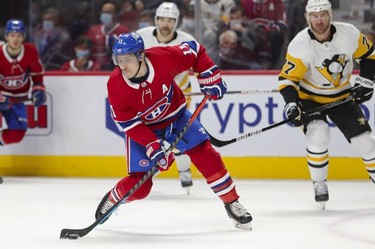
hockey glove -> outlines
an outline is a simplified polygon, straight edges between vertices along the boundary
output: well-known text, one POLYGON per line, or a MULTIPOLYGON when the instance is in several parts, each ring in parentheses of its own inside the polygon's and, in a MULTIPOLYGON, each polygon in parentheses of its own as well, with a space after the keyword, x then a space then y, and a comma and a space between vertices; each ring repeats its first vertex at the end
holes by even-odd
POLYGON ((284 112, 287 118, 291 121, 294 126, 298 127, 302 125, 306 122, 307 117, 306 113, 302 110, 302 106, 300 102, 290 102, 284 106, 284 112))
POLYGON ((353 88, 352 86, 351 93, 352 94, 354 101, 358 104, 360 104, 371 99, 373 92, 374 82, 366 78, 359 76, 358 75, 355 79, 355 84, 353 88))
POLYGON ((175 158, 173 153, 166 154, 163 147, 163 143, 161 140, 157 140, 153 142, 152 142, 146 146, 146 154, 154 164, 157 164, 160 171, 166 171, 170 167, 173 162, 175 158))
POLYGON ((41 83, 38 84, 34 84, 33 88, 32 89, 32 96, 33 102, 35 107, 38 107, 45 103, 46 99, 45 86, 41 83))
POLYGON ((227 89, 226 83, 222 80, 220 71, 216 65, 203 72, 198 76, 197 77, 201 92, 205 94, 210 96, 210 100, 217 100, 222 98, 225 93, 226 93, 227 89))
POLYGON ((5 96, 0 94, 0 111, 5 111, 10 109, 11 107, 11 103, 8 97, 5 96))

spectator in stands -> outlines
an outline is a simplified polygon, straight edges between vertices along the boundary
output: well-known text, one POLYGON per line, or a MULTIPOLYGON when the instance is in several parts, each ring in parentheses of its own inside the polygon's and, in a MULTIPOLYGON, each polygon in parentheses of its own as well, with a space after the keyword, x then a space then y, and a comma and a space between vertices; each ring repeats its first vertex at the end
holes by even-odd
POLYGON ((219 37, 219 62, 218 66, 222 69, 233 70, 239 70, 244 69, 242 70, 257 69, 263 69, 263 66, 253 58, 251 56, 248 52, 239 45, 238 41, 238 37, 235 31, 228 29, 222 33, 219 37))
POLYGON ((74 44, 75 58, 63 64, 60 69, 62 71, 76 72, 83 71, 100 71, 100 65, 97 63, 89 59, 90 55, 90 50, 91 44, 90 40, 87 36, 83 35, 82 35, 75 39, 74 44))
POLYGON ((289 1, 289 3, 287 6, 287 13, 288 33, 288 43, 294 38, 296 34, 307 26, 306 20, 304 15, 305 13, 305 7, 307 3, 307 0, 292 0, 294 1, 289 1))
MULTIPOLYGON (((206 0, 201 2, 201 15, 202 19, 201 26, 201 42, 205 47, 207 52, 215 63, 218 64, 219 58, 218 35, 220 32, 227 24, 229 16, 229 10, 235 6, 233 0, 206 0)), ((182 31, 186 32, 194 36, 195 34, 195 0, 191 0, 189 1, 184 1, 182 9, 183 16, 181 24, 178 29, 182 31)))
POLYGON ((142 11, 139 14, 138 25, 138 29, 144 28, 146 27, 153 26, 154 24, 154 13, 150 10, 147 9, 142 11))
POLYGON ((238 39, 238 45, 243 51, 243 53, 247 55, 248 59, 252 61, 253 65, 250 69, 259 69, 259 65, 261 69, 269 69, 272 63, 271 60, 272 59, 270 46, 268 42, 267 37, 263 31, 258 25, 251 22, 245 17, 243 10, 240 7, 236 6, 230 10, 229 19, 229 23, 226 27, 232 30, 237 33, 238 39))
POLYGON ((119 22, 125 25, 132 31, 134 31, 138 29, 138 15, 139 11, 136 10, 134 2, 131 0, 126 0, 124 1, 123 1, 120 8, 119 9, 118 18, 119 22))
POLYGON ((73 10, 69 8, 66 12, 67 28, 69 32, 70 36, 73 41, 80 36, 86 34, 89 28, 89 16, 90 12, 89 7, 90 6, 88 1, 76 1, 73 6, 73 10))
POLYGON ((281 68, 283 61, 283 56, 285 52, 286 46, 287 35, 286 12, 284 4, 282 0, 241 0, 240 6, 244 11, 247 18, 256 25, 258 30, 258 34, 262 36, 266 36, 271 50, 272 59, 272 63, 271 68, 275 69, 277 68, 281 68), (263 32, 259 32, 260 29, 263 32))
POLYGON ((43 12, 42 17, 42 24, 37 26, 33 32, 32 39, 33 43, 37 46, 42 62, 46 70, 58 70, 62 64, 69 60, 74 56, 73 45, 72 41, 68 32, 65 28, 59 25, 59 12, 54 8, 48 8, 43 12))
POLYGON ((114 66, 111 57, 112 50, 112 46, 114 42, 118 37, 122 33, 127 33, 131 31, 125 26, 117 21, 116 9, 116 5, 111 2, 106 2, 101 6, 100 20, 101 24, 91 26, 87 34, 92 43, 91 56, 94 62, 98 63, 101 67, 102 70, 112 70, 114 66))
POLYGON ((195 36, 195 0, 189 0, 185 2, 184 3, 182 8, 180 8, 180 9, 182 13, 182 17, 181 24, 177 29, 185 32, 193 36, 195 36))

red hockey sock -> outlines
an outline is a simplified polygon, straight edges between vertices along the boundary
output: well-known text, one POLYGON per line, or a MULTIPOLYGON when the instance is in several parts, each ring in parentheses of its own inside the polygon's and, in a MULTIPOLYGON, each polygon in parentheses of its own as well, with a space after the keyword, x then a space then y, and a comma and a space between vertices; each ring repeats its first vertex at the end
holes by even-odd
MULTIPOLYGON (((120 201, 125 194, 138 183, 141 178, 147 173, 145 172, 134 172, 120 180, 112 190, 111 193, 110 197, 116 202, 120 201)), ((153 184, 151 176, 147 181, 138 188, 126 201, 126 202, 130 202, 135 200, 139 200, 144 198, 147 197, 151 190, 153 184)))
POLYGON ((191 159, 193 163, 202 174, 211 188, 220 199, 225 203, 232 202, 238 199, 239 197, 236 191, 235 186, 222 160, 220 155, 212 146, 208 139, 201 144, 190 150, 185 152, 191 159))

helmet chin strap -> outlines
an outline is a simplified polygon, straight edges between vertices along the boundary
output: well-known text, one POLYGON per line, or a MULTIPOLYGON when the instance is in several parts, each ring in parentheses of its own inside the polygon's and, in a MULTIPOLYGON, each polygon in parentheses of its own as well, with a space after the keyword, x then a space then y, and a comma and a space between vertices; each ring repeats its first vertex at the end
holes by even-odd
POLYGON ((129 78, 130 81, 134 81, 136 78, 136 77, 140 70, 142 62, 141 60, 137 61, 139 62, 138 70, 137 71, 133 77, 129 78))

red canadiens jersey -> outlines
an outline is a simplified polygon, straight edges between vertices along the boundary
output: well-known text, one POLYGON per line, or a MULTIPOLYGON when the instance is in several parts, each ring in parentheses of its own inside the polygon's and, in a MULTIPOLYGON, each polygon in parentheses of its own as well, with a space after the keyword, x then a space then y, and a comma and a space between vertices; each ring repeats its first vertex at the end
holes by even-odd
POLYGON ((6 44, 0 46, 0 90, 1 94, 12 97, 16 97, 27 96, 28 92, 30 88, 31 84, 30 77, 34 83, 43 83, 44 68, 41 62, 36 48, 33 44, 29 43, 24 43, 21 48, 20 54, 15 58, 11 57, 6 50, 6 44))
POLYGON ((128 136, 136 142, 144 146, 156 140, 156 136, 152 130, 164 128, 171 124, 177 117, 180 113, 186 109, 186 100, 181 90, 173 80, 176 75, 193 67, 194 71, 200 73, 215 65, 207 55, 204 48, 193 41, 193 48, 186 44, 173 46, 161 47, 153 47, 145 50, 146 54, 145 62, 147 63, 149 73, 146 80, 140 83, 133 83, 123 76, 122 72, 119 67, 115 68, 110 77, 107 84, 109 102, 111 107, 113 119, 122 127, 128 136))
POLYGON ((117 39, 120 34, 130 32, 128 28, 118 23, 111 29, 106 34, 104 30, 104 25, 95 25, 91 27, 87 33, 87 35, 90 39, 92 43, 91 54, 91 58, 97 63, 101 65, 112 63, 110 56, 108 56, 108 52, 111 48, 115 39, 117 39))

